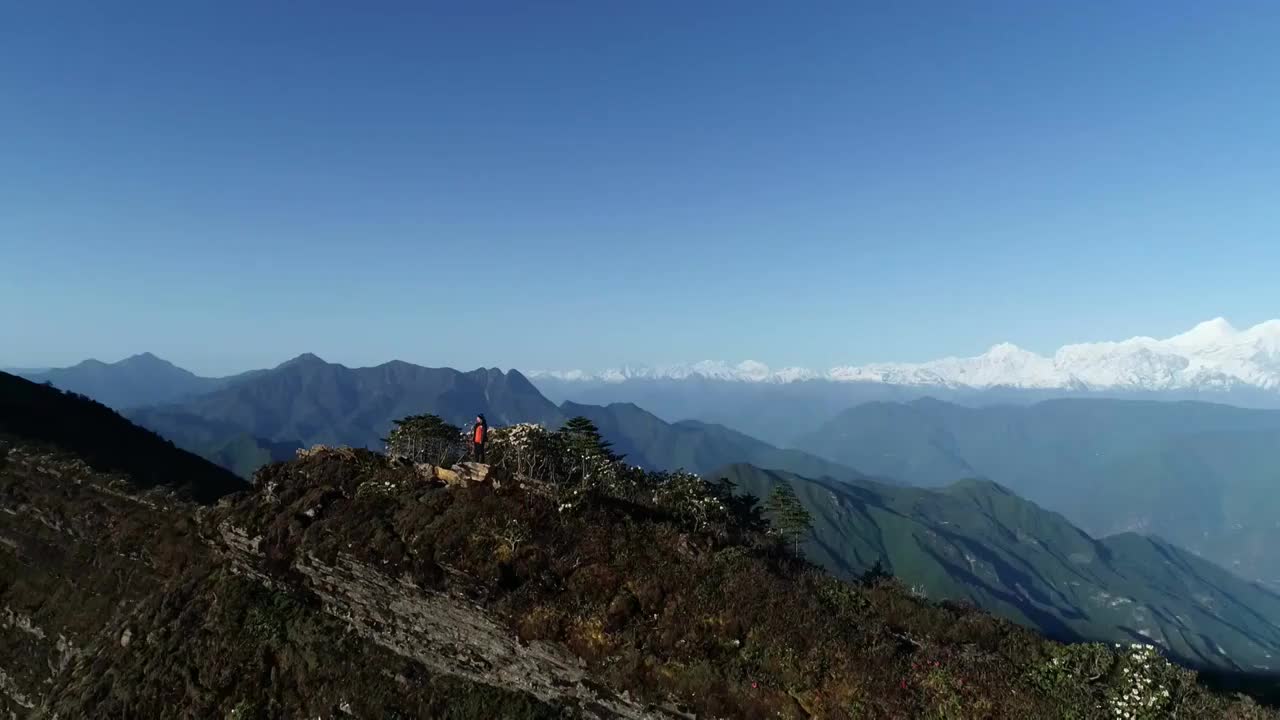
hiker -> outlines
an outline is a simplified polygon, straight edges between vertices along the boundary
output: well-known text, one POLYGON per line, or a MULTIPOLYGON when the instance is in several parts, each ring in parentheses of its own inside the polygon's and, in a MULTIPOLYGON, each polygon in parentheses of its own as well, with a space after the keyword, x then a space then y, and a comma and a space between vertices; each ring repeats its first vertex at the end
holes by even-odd
POLYGON ((487 437, 487 422, 483 414, 478 414, 475 421, 472 438, 473 446, 472 450, 473 461, 480 463, 485 463, 485 444, 487 437))

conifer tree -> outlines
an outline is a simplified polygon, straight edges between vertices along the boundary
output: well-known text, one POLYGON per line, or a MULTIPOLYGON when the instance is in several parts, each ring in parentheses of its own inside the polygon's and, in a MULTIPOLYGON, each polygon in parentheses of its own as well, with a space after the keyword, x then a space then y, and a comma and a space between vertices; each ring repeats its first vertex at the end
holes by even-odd
POLYGON ((593 422, 586 417, 578 416, 567 421, 560 431, 572 463, 569 474, 575 482, 580 482, 589 488, 593 488, 600 483, 610 481, 616 473, 622 457, 612 451, 610 442, 604 439, 593 422))
POLYGON ((864 585, 870 586, 874 585, 883 580, 893 579, 893 575, 886 570, 881 559, 877 559, 873 566, 862 574, 859 579, 859 582, 864 585))
POLYGON ((577 416, 567 421, 561 429, 571 448, 581 452, 590 452, 597 455, 609 457, 613 455, 611 448, 612 444, 604 439, 595 425, 591 420, 583 416, 577 416))
POLYGON ((800 540, 812 527, 812 517, 798 499, 789 483, 783 482, 774 487, 768 502, 768 507, 775 525, 783 535, 794 543, 795 552, 799 554, 800 540))

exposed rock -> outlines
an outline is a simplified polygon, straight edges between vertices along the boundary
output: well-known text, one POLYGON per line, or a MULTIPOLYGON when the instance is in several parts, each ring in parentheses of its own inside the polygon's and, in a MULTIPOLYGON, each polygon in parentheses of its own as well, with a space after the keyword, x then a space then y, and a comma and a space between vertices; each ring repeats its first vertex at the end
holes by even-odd
POLYGON ((462 462, 454 466, 453 470, 458 476, 461 485, 466 486, 491 483, 494 477, 491 465, 473 462, 462 462))
POLYGON ((493 483, 495 479, 495 473, 490 465, 472 462, 463 462, 447 468, 427 463, 418 463, 413 466, 416 474, 420 479, 438 481, 450 487, 468 487, 476 485, 493 483))
POLYGON ((461 476, 456 470, 433 466, 434 477, 439 481, 444 483, 448 486, 464 486, 465 484, 461 476))
POLYGON ((325 611, 347 623, 358 634, 405 657, 415 659, 434 672, 458 675, 473 681, 528 692, 541 700, 590 708, 584 714, 587 718, 660 719, 686 717, 673 711, 651 708, 610 691, 591 678, 574 655, 563 647, 538 641, 521 645, 513 633, 484 610, 461 596, 422 589, 407 577, 393 578, 344 554, 332 566, 311 555, 303 558, 294 567, 309 589, 321 599, 325 611))

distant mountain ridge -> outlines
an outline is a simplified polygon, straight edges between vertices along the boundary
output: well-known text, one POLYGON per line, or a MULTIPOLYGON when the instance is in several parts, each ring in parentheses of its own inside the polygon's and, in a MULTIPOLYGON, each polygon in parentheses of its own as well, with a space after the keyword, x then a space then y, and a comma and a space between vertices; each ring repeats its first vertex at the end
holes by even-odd
POLYGON ((718 470, 707 477, 730 479, 740 491, 766 498, 779 483, 789 484, 815 521, 805 548, 808 557, 836 574, 854 578, 880 562, 886 570, 933 599, 965 600, 1058 638, 1086 638, 1116 642, 1154 642, 1185 661, 1202 666, 1275 673, 1280 666, 1280 596, 1162 540, 1130 533, 1094 540, 1058 514, 1049 512, 990 481, 966 480, 935 489, 890 486, 858 480, 842 483, 808 478, 739 464, 718 470))
POLYGON ((217 389, 231 383, 235 378, 202 378, 148 352, 134 355, 114 363, 106 363, 91 358, 71 367, 15 373, 34 382, 52 384, 60 389, 83 394, 118 410, 147 405, 171 402, 217 389))
POLYGON ((244 476, 266 461, 287 458, 297 447, 324 444, 380 449, 396 418, 431 412, 456 425, 466 427, 479 412, 494 426, 531 422, 557 428, 572 416, 585 415, 598 424, 603 434, 633 463, 651 469, 685 469, 698 474, 729 462, 749 461, 768 467, 842 479, 863 476, 856 471, 802 451, 781 449, 721 426, 695 422, 670 424, 634 405, 589 406, 567 403, 559 407, 546 398, 521 373, 490 368, 464 372, 448 368, 426 368, 397 360, 370 368, 348 368, 307 353, 266 371, 258 371, 223 388, 179 403, 132 409, 127 413, 132 420, 244 476))
POLYGON ((966 407, 929 398, 903 403, 868 403, 847 410, 801 440, 799 447, 830 460, 918 485, 941 486, 964 477, 982 476, 1005 485, 1027 499, 1053 509, 1096 536, 1132 531, 1162 536, 1245 576, 1280 586, 1280 559, 1272 549, 1279 546, 1280 486, 1280 411, 1247 409, 1207 403, 1064 399, 1023 406, 966 407))
POLYGON ((1137 337, 1118 342, 1084 343, 1064 346, 1048 358, 1007 343, 997 344, 981 356, 965 358, 951 357, 924 363, 879 363, 861 366, 840 366, 823 371, 792 367, 775 370, 760 362, 747 361, 735 365, 716 361, 656 367, 626 367, 595 373, 578 370, 530 372, 531 379, 578 383, 618 383, 637 381, 697 379, 751 383, 791 383, 807 381, 866 383, 958 389, 1010 388, 1044 390, 1096 391, 1111 390, 1142 391, 1198 390, 1221 391, 1253 389, 1280 393, 1280 319, 1264 322, 1244 330, 1236 330, 1226 319, 1216 318, 1168 339, 1137 337))
POLYGON ((495 368, 463 372, 447 368, 428 368, 396 360, 373 367, 353 368, 327 362, 309 352, 221 389, 175 404, 144 408, 129 412, 132 419, 165 434, 191 418, 238 430, 271 442, 298 442, 302 444, 342 444, 376 449, 396 418, 432 411, 453 424, 465 425, 481 412, 495 425, 526 421, 555 424, 563 420, 558 408, 543 397, 518 371, 504 372, 495 368))
POLYGON ((785 469, 793 472, 839 480, 870 479, 859 471, 799 450, 782 449, 722 426, 693 421, 667 422, 633 404, 615 404, 607 406, 585 405, 565 402, 560 409, 567 416, 583 416, 593 421, 606 439, 614 443, 614 450, 625 455, 628 462, 650 469, 667 470, 681 468, 697 473, 708 472, 729 462, 744 462, 767 468, 785 469))

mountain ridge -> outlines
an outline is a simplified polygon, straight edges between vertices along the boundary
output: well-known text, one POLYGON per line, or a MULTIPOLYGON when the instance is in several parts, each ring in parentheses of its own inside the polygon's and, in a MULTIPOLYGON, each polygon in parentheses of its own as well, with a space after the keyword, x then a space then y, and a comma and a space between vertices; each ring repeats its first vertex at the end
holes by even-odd
POLYGON ((1105 390, 1160 391, 1197 389, 1219 391, 1251 388, 1280 393, 1280 319, 1262 322, 1240 331, 1222 317, 1200 323, 1187 331, 1164 340, 1139 335, 1126 340, 1068 344, 1045 357, 1007 342, 997 344, 981 355, 970 357, 948 357, 920 363, 875 363, 858 366, 836 366, 824 371, 795 367, 772 370, 765 364, 750 360, 736 364, 714 361, 653 367, 625 367, 595 373, 578 370, 531 372, 530 378, 563 382, 615 384, 632 381, 673 380, 703 380, 754 383, 792 383, 810 381, 846 383, 870 383, 962 389, 1010 388, 1036 390, 1101 391, 1105 390))
POLYGON ((378 447, 394 419, 431 410, 455 425, 465 425, 480 412, 495 424, 535 421, 556 424, 563 419, 557 406, 544 398, 520 372, 485 368, 468 371, 420 366, 396 360, 375 366, 355 368, 328 362, 309 352, 220 389, 179 403, 140 408, 130 412, 131 418, 164 434, 176 434, 173 420, 190 417, 235 428, 273 443, 344 444, 356 447, 378 447))
POLYGON ((132 484, 142 487, 167 488, 182 496, 209 501, 247 487, 240 479, 189 452, 176 448, 172 442, 132 423, 105 405, 92 399, 0 372, 0 440, 17 440, 42 446, 55 446, 72 451, 98 472, 127 474, 132 484))
POLYGON ((706 476, 731 480, 739 491, 765 498, 780 483, 788 484, 815 520, 806 545, 810 559, 842 577, 856 577, 877 564, 931 598, 967 601, 1061 639, 1090 639, 1111 642, 1155 642, 1186 662, 1274 673, 1280 665, 1280 594, 1244 579, 1162 539, 1129 533, 1095 539, 1057 513, 1032 503, 996 481, 962 479, 940 488, 901 487, 857 480, 837 483, 736 463, 706 476), (1229 657, 1217 648, 1231 646, 1229 657))
POLYGON ((640 407, 630 403, 616 403, 605 406, 586 405, 567 402, 559 406, 566 416, 581 416, 592 420, 603 436, 614 444, 613 450, 626 455, 626 461, 652 470, 670 470, 683 469, 697 473, 704 473, 724 464, 728 458, 769 468, 799 472, 806 469, 812 475, 840 480, 871 479, 857 470, 799 450, 779 448, 721 425, 691 420, 667 423, 640 407))
POLYGON ((1030 405, 998 405, 976 408, 926 398, 902 403, 886 402, 866 403, 840 413, 798 444, 801 448, 832 461, 925 487, 939 486, 970 475, 993 479, 1029 500, 1063 513, 1074 523, 1099 537, 1130 530, 1159 535, 1245 576, 1280 588, 1280 564, 1267 548, 1280 540, 1273 516, 1279 510, 1275 492, 1280 463, 1280 411, 1241 408, 1211 403, 1078 399, 1056 399, 1030 405))
POLYGON ((842 478, 863 477, 855 470, 797 449, 782 449, 720 425, 690 421, 671 424, 635 405, 595 406, 551 403, 520 371, 485 367, 470 371, 422 367, 398 360, 367 368, 349 368, 306 354, 209 393, 175 404, 136 408, 127 413, 130 419, 245 477, 265 461, 286 459, 296 448, 320 444, 379 449, 396 419, 429 412, 463 428, 480 412, 495 426, 532 422, 556 428, 573 416, 584 415, 596 422, 604 435, 635 463, 652 470, 686 469, 697 474, 733 460, 752 460, 767 467, 842 478))

